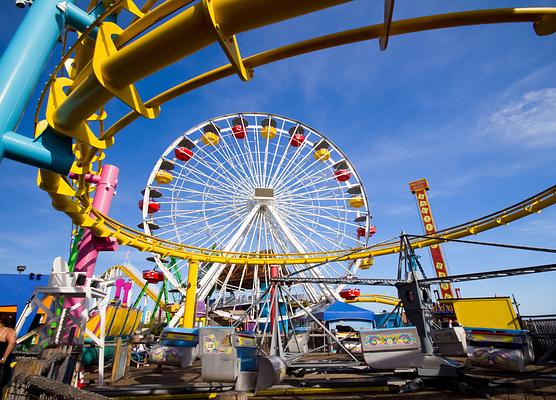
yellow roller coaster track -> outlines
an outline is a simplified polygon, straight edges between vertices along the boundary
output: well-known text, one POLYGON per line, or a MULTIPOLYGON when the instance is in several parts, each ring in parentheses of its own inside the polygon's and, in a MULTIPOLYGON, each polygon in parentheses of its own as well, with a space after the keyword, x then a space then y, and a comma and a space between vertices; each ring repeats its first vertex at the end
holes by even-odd
MULTIPOLYGON (((136 20, 123 30, 114 23, 101 21, 107 14, 120 8, 118 2, 102 16, 88 31, 98 24, 99 30, 94 49, 82 50, 91 44, 76 43, 55 70, 59 72, 64 61, 75 51, 74 67, 69 78, 51 78, 43 93, 49 92, 46 114, 47 122, 57 133, 75 138, 73 172, 82 176, 74 183, 61 175, 45 170, 39 170, 38 185, 49 193, 54 208, 67 214, 75 224, 89 228, 98 236, 113 236, 121 243, 141 250, 195 261, 257 265, 264 264, 302 264, 327 262, 333 260, 351 260, 395 253, 399 250, 398 243, 394 241, 366 248, 306 254, 274 254, 270 257, 197 248, 161 240, 131 229, 92 209, 90 195, 93 189, 84 179, 84 173, 94 172, 94 163, 104 158, 104 151, 112 145, 116 134, 139 116, 155 119, 162 104, 183 94, 219 79, 235 74, 246 80, 251 78, 253 68, 280 60, 318 50, 377 38, 384 34, 383 23, 318 37, 242 58, 235 34, 243 32, 346 2, 341 0, 203 0, 189 5, 190 0, 168 0, 136 20), (216 42, 222 46, 230 63, 187 80, 143 103, 133 83, 216 42), (107 129, 95 134, 86 121, 103 119, 105 103, 117 96, 133 110, 107 129), (187 5, 181 12, 157 26, 158 22, 187 5)), ((552 34, 556 29, 556 8, 505 8, 501 9, 469 11, 427 16, 391 22, 390 36, 422 31, 470 25, 522 22, 532 23, 538 35, 552 34)), ((532 197, 488 216, 438 232, 438 237, 452 239, 478 233, 511 222, 556 203, 556 188, 552 187, 532 197)), ((431 239, 417 239, 412 242, 417 247, 425 247, 439 242, 431 239)), ((36 119, 38 133, 47 126, 36 119)), ((153 2, 149 1, 142 9, 147 10, 153 2)), ((78 40, 85 42, 87 31, 78 40)), ((129 7, 130 0, 124 3, 129 7)))
POLYGON ((384 295, 376 294, 363 294, 353 299, 349 299, 343 300, 347 303, 364 302, 371 302, 383 304, 392 306, 396 306, 400 303, 400 299, 396 297, 384 295))

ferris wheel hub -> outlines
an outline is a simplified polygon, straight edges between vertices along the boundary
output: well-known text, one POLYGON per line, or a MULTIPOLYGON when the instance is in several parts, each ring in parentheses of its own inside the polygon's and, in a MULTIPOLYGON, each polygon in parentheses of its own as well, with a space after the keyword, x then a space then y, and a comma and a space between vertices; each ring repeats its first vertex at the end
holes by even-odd
POLYGON ((274 200, 274 189, 272 188, 255 188, 253 199, 254 200, 256 204, 263 205, 267 205, 273 202, 274 200))

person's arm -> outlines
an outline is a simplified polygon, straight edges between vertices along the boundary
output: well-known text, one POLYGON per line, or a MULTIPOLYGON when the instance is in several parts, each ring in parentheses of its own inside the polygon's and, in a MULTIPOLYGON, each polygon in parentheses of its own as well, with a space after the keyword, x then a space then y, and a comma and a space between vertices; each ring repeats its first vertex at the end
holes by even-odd
POLYGON ((12 352, 16 345, 16 335, 15 330, 11 329, 7 333, 6 337, 7 347, 1 359, 0 357, 0 364, 4 364, 7 360, 9 356, 12 352))

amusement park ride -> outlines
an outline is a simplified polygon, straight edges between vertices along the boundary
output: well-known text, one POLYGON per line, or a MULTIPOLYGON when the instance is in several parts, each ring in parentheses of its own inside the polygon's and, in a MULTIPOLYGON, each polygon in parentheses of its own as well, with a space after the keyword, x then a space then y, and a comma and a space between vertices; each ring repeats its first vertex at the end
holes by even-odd
MULTIPOLYGON (((380 342, 375 331, 360 333, 366 363, 374 368, 416 367, 423 376, 456 375, 459 366, 437 355, 430 335, 433 328, 430 284, 441 284, 443 298, 453 297, 450 282, 555 270, 554 265, 453 277, 448 277, 438 244, 492 229, 537 212, 556 202, 555 187, 490 215, 437 232, 428 206, 424 205, 426 185, 413 185, 425 226, 425 236, 406 235, 374 244, 369 242, 376 230, 373 224, 367 194, 354 165, 330 138, 300 121, 268 113, 234 113, 207 120, 178 135, 156 162, 138 202, 142 215, 139 232, 108 217, 118 180, 119 168, 106 162, 117 133, 139 117, 156 118, 164 103, 208 83, 235 74, 245 81, 252 79, 254 68, 299 54, 370 39, 380 39, 380 49, 386 49, 389 36, 458 26, 515 22, 531 22, 537 35, 548 35, 556 31, 556 8, 519 8, 469 11, 392 21, 394 1, 386 1, 384 23, 323 36, 245 57, 241 53, 236 34, 339 4, 345 0, 168 0, 154 8, 155 1, 148 0, 140 10, 132 1, 92 2, 86 12, 71 1, 36 0, 2 57, 0 68, 0 155, 38 168, 38 186, 49 194, 54 208, 64 213, 81 229, 69 267, 57 259, 51 284, 39 290, 30 304, 43 309, 50 319, 41 329, 39 344, 82 346, 87 335, 102 349, 109 287, 120 270, 141 287, 141 294, 131 309, 137 309, 143 295, 149 296, 166 314, 171 329, 163 333, 162 347, 180 348, 181 366, 189 365, 199 354, 203 361, 203 376, 208 381, 233 381, 245 389, 267 387, 283 378, 282 369, 303 366, 286 356, 294 348, 305 354, 288 329, 296 318, 309 316, 356 363, 360 362, 329 329, 312 316, 313 307, 324 302, 374 300, 403 308, 412 326, 400 333, 382 332, 396 343, 380 342), (192 78, 143 102, 135 83, 213 43, 220 45, 230 63, 192 78), (66 37, 71 30, 80 34, 52 72, 36 108, 34 138, 16 132, 20 118, 60 36, 66 37), (99 280, 93 274, 99 251, 115 251, 120 244, 151 253, 154 268, 141 274, 127 266, 116 266, 99 280), (400 252, 400 267, 397 279, 360 279, 354 274, 373 265, 374 257, 400 252), (263 343, 258 343, 254 333, 237 333, 234 327, 200 326, 197 312, 203 302, 206 315, 245 328, 262 327, 263 343), (425 279, 412 249, 431 246, 437 277, 425 279), (399 298, 365 295, 344 285, 388 285, 397 287, 399 298), (106 128, 112 98, 120 99, 131 111, 106 128), (95 307, 100 319, 100 337, 86 325, 95 307), (118 25, 118 14, 126 10, 135 17, 125 28, 118 25), (172 308, 166 291, 182 295, 172 308), (254 348, 267 353, 256 367, 254 348), (233 364, 219 372, 217 366, 233 358, 233 364), (52 307, 40 302, 49 295, 55 299, 52 307), (269 372, 257 382, 256 368, 269 372), (400 364, 394 364, 390 353, 400 357, 400 364), (224 347, 222 337, 232 337, 224 347), (268 331, 270 344, 263 342, 268 331), (162 282, 161 290, 152 288, 162 282)), ((528 351, 524 343, 520 360, 528 351)))

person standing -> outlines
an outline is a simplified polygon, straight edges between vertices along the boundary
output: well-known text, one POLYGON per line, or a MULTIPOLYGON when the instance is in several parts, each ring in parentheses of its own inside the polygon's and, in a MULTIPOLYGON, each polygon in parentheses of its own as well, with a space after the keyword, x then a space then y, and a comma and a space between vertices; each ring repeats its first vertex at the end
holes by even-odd
POLYGON ((0 321, 0 392, 8 383, 11 375, 11 371, 12 353, 16 345, 17 336, 15 330, 9 327, 4 324, 5 321, 0 321))

